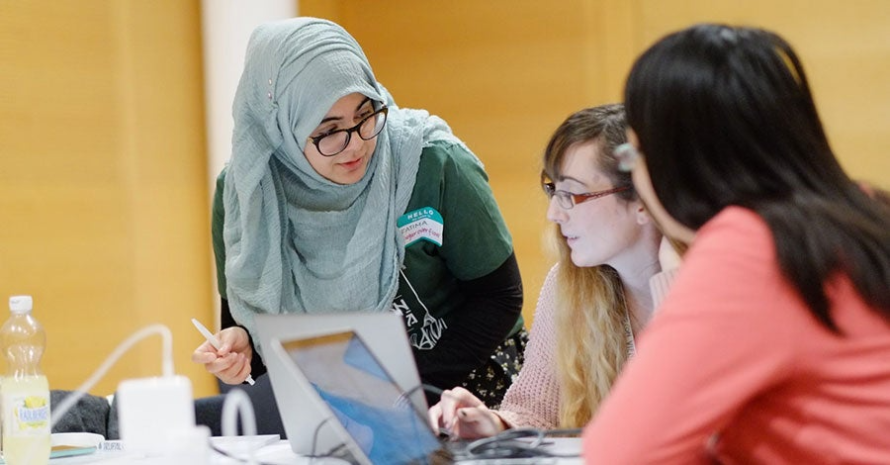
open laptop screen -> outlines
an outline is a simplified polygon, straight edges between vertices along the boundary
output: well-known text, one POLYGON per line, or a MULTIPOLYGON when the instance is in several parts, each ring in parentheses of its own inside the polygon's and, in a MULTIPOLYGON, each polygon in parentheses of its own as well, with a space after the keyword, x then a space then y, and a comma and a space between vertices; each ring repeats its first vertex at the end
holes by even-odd
POLYGON ((283 349, 334 414, 338 422, 371 462, 394 464, 420 462, 442 446, 426 422, 425 416, 418 412, 358 335, 350 330, 333 334, 286 341, 281 343, 283 349))

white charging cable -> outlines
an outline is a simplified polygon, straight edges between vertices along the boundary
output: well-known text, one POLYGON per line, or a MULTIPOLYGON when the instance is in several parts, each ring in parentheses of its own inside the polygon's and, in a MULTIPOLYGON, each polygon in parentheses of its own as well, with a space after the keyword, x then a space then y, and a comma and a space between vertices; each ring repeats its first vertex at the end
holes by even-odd
POLYGON ((80 386, 72 393, 66 396, 51 415, 51 430, 66 413, 97 383, 118 360, 125 353, 134 345, 150 335, 159 334, 162 338, 162 374, 166 377, 174 376, 174 370, 172 350, 172 334, 168 327, 161 324, 152 324, 138 331, 127 338, 111 353, 94 373, 80 386))
MULTIPOLYGON (((162 372, 165 377, 174 375, 172 348, 172 334, 168 327, 161 324, 153 324, 134 333, 125 340, 110 354, 99 368, 80 386, 73 392, 63 399, 51 414, 50 433, 61 418, 100 380, 119 358, 138 342, 150 335, 157 334, 162 335, 162 372)), ((36 453, 37 442, 32 442, 25 456, 24 463, 31 463, 31 456, 36 453)))
MULTIPOLYGON (((254 409, 248 395, 243 391, 239 389, 233 389, 227 393, 223 405, 221 423, 221 428, 223 436, 237 436, 237 416, 239 413, 242 420, 243 435, 249 437, 256 436, 257 432, 256 422, 254 409)), ((256 447, 249 447, 247 464, 250 465, 258 465, 255 456, 256 447)))

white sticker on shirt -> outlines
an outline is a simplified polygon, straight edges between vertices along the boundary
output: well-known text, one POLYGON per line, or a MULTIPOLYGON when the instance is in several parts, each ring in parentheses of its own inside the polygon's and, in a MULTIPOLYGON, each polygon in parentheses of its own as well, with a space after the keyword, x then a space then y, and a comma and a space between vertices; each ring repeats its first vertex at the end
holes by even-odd
POLYGON ((444 225, 443 219, 440 213, 432 207, 424 207, 419 209, 409 212, 399 217, 397 224, 404 239, 406 247, 418 241, 423 240, 430 242, 438 246, 442 246, 444 225))

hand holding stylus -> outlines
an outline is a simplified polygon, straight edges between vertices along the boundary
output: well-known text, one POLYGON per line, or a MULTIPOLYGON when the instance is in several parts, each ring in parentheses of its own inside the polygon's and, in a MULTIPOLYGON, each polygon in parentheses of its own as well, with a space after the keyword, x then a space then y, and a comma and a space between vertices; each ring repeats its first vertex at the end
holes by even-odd
MULTIPOLYGON (((218 353, 209 358, 208 357, 212 352, 200 347, 192 354, 192 362, 203 363, 207 370, 227 384, 239 384, 241 379, 253 386, 254 381, 250 374, 250 360, 253 356, 247 336, 245 333, 243 338, 235 338, 244 340, 243 348, 232 346, 227 354, 219 355, 218 353), (239 348, 248 353, 246 355, 240 352, 239 348), (243 371, 248 371, 245 380, 243 371), (219 359, 224 359, 221 364, 219 359)), ((210 346, 219 351, 224 345, 198 320, 192 317, 192 322, 210 346)), ((243 328, 227 328, 222 331, 239 331, 244 332, 243 328)))

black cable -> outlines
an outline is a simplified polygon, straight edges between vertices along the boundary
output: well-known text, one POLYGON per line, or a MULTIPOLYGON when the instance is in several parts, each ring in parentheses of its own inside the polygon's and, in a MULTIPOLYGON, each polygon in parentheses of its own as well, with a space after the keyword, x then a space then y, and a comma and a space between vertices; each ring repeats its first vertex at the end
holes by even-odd
POLYGON ((563 429, 551 429, 542 431, 546 437, 578 437, 582 434, 583 428, 565 428, 563 429))
MULTIPOLYGON (((315 455, 302 455, 301 458, 308 458, 312 461, 319 458, 340 458, 345 460, 351 462, 350 458, 343 457, 337 452, 341 449, 345 449, 346 445, 344 442, 339 445, 334 447, 325 454, 315 455)), ((239 456, 219 448, 210 441, 208 443, 211 450, 227 458, 235 460, 239 462, 246 463, 250 463, 250 458, 239 456)), ((276 464, 255 460, 256 465, 278 465, 276 464)))
MULTIPOLYGON (((552 458, 576 458, 581 454, 561 454, 545 450, 541 447, 547 445, 543 439, 547 437, 579 437, 583 429, 577 428, 542 430, 535 428, 513 428, 505 430, 494 436, 478 439, 469 443, 463 451, 466 456, 461 459, 469 459, 547 457, 552 458), (527 439, 531 439, 530 443, 524 440, 527 439)), ((437 395, 442 396, 443 389, 427 384, 421 384, 406 392, 404 398, 420 388, 437 395)))
POLYGON ((332 417, 327 417, 317 425, 313 433, 312 449, 310 455, 304 457, 310 458, 310 463, 317 458, 340 458, 348 461, 351 463, 355 462, 351 453, 347 448, 347 444, 343 442, 333 447, 323 454, 316 454, 316 448, 318 444, 318 437, 321 429, 332 417), (348 458, 340 454, 340 450, 344 450, 348 454, 348 458))
MULTIPOLYGON (((425 383, 421 383, 399 394, 398 398, 394 403, 395 406, 406 405, 410 400, 410 396, 421 389, 439 396, 441 396, 443 390, 435 386, 425 383)), ((423 417, 425 417, 424 412, 418 412, 423 417)))
MULTIPOLYGON (((581 454, 561 454, 545 450, 541 447, 548 444, 543 439, 550 437, 580 436, 581 428, 543 430, 532 428, 515 428, 506 430, 494 436, 480 439, 470 442, 462 452, 460 459, 499 459, 522 458, 577 458, 581 454)), ((345 442, 338 444, 323 454, 315 454, 320 430, 332 417, 328 417, 317 425, 313 433, 312 451, 309 455, 303 456, 313 461, 317 458, 339 458, 354 463, 354 459, 345 442)), ((404 402, 412 394, 420 389, 439 395, 444 391, 440 388, 423 383, 413 387, 400 395, 398 402, 404 402)), ((247 463, 249 459, 236 456, 216 447, 211 442, 210 446, 212 450, 226 457, 247 463)), ((260 465, 275 465, 261 462, 256 462, 260 465)))
MULTIPOLYGON (((214 445, 212 441, 208 440, 208 444, 211 450, 225 457, 241 462, 245 463, 249 463, 250 459, 245 457, 241 457, 224 450, 214 445)), ((275 465, 275 464, 258 461, 255 461, 256 464, 261 465, 275 465)))
POLYGON ((421 387, 425 391, 433 393, 433 394, 441 396, 444 390, 430 384, 422 383, 420 385, 416 386, 407 392, 406 395, 409 395, 421 387))
POLYGON ((318 443, 318 436, 322 426, 326 424, 332 417, 327 417, 318 424, 315 429, 313 433, 312 447, 310 457, 315 457, 316 447, 318 443))
POLYGON ((333 447, 324 454, 308 456, 302 456, 309 458, 311 464, 315 459, 322 458, 337 458, 345 461, 351 464, 355 464, 357 463, 351 452, 347 447, 347 443, 343 442, 338 445, 333 447))
MULTIPOLYGON (((318 444, 318 436, 321 429, 332 417, 328 417, 319 423, 316 427, 313 433, 312 449, 310 455, 302 455, 301 457, 310 459, 310 464, 314 459, 323 458, 339 458, 354 464, 354 459, 349 451, 345 442, 335 446, 326 452, 321 454, 316 454, 316 448, 318 444), (345 452, 348 456, 341 455, 341 451, 345 452)), ((238 456, 228 452, 214 445, 212 441, 208 441, 211 450, 227 458, 233 459, 245 463, 249 463, 251 458, 238 456)), ((275 464, 256 461, 257 465, 275 465, 275 464)))
POLYGON ((494 436, 476 440, 468 444, 464 452, 469 459, 493 459, 546 457, 547 458, 578 458, 581 454, 564 454, 548 451, 542 447, 546 445, 544 438, 549 437, 580 434, 580 429, 542 430, 534 428, 518 428, 506 430, 494 436))

